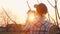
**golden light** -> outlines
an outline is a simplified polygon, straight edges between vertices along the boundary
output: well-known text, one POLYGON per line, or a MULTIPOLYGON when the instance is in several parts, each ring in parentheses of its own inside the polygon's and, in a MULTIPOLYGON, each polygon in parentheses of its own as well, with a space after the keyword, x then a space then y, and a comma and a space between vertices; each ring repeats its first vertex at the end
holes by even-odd
POLYGON ((33 21, 35 17, 34 13, 30 13, 29 16, 29 20, 32 21, 33 21))
POLYGON ((28 7, 25 0, 1 0, 1 5, 6 11, 9 15, 13 19, 11 16, 14 16, 14 17, 16 16, 16 18, 13 20, 17 22, 17 24, 25 24, 25 22, 27 17, 27 10, 28 10, 28 7), (6 10, 9 9, 11 13, 9 13, 9 11, 6 10), (14 16, 14 15, 16 15, 14 16))
MULTIPOLYGON (((15 18, 18 24, 24 24, 25 21, 27 20, 27 10, 28 10, 28 6, 26 2, 26 0, 0 0, 0 6, 3 6, 7 12, 8 14, 11 14, 9 15, 12 18, 11 16, 16 15, 14 17, 16 16, 16 18, 15 18), (8 13, 7 8, 9 8, 10 11, 11 13, 8 13)), ((42 3, 45 3, 48 8, 48 10, 51 16, 53 16, 53 18, 56 18, 54 17, 56 15, 54 14, 54 8, 53 7, 51 7, 51 5, 46 0, 41 0, 41 2, 40 2, 40 0, 39 1, 40 3, 42 2, 42 3)), ((37 0, 28 0, 29 4, 32 10, 34 10, 35 8, 34 8, 34 4, 38 4, 37 0)), ((30 21, 33 21, 35 17, 33 13, 30 14, 30 17, 29 17, 30 21)), ((60 11, 60 7, 59 6, 60 6, 60 0, 58 1, 58 11, 60 11)), ((53 2, 55 1, 50 1, 52 4, 54 4, 53 2)), ((59 12, 60 13, 60 12, 59 12)))
POLYGON ((36 15, 35 17, 35 11, 28 11, 28 23, 30 24, 34 24, 35 19, 36 15))

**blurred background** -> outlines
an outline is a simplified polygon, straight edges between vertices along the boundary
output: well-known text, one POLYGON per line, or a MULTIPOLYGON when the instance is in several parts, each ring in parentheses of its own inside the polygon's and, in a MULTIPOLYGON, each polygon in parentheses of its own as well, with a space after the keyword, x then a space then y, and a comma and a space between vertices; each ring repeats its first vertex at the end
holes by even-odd
MULTIPOLYGON (((15 20, 16 24, 21 24, 21 25, 25 25, 27 19, 27 13, 29 9, 28 5, 28 6, 26 1, 28 1, 29 5, 31 9, 36 11, 36 9, 34 7, 35 4, 43 3, 46 4, 47 7, 48 8, 48 11, 50 15, 53 18, 53 20, 55 20, 56 21, 55 8, 50 5, 49 2, 50 2, 52 5, 55 6, 55 0, 49 0, 49 2, 47 0, 0 0, 0 26, 2 26, 5 27, 7 24, 12 24, 15 20), (8 16, 10 17, 10 19, 7 17, 7 14, 8 14, 8 16), (6 11, 6 13, 4 11, 6 11), (11 21, 11 19, 13 20, 11 21), (12 21, 14 21, 12 22, 12 21), (6 14, 7 13, 7 14, 6 14)), ((60 16, 60 0, 57 0, 57 8, 58 8, 58 12, 60 16)), ((60 20, 58 19, 58 23, 60 23, 60 20)), ((47 18, 49 17, 46 15, 47 18)), ((53 22, 53 21, 52 21, 53 22)), ((23 27, 23 26, 22 27, 23 27)))

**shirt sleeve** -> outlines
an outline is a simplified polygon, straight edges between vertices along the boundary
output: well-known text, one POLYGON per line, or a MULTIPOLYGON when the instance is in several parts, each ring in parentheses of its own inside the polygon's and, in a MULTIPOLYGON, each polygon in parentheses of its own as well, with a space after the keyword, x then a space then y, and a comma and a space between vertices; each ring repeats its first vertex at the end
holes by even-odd
POLYGON ((24 29, 24 31, 29 29, 30 27, 30 25, 29 24, 25 24, 23 31, 24 29))
POLYGON ((50 27, 50 22, 48 21, 45 22, 46 30, 47 31, 48 31, 50 27))

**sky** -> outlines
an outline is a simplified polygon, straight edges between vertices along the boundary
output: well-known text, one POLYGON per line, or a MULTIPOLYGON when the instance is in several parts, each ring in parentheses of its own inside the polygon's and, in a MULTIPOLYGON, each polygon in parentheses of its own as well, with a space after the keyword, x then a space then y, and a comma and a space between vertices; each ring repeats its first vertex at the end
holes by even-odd
MULTIPOLYGON (((0 0, 0 14, 2 12, 2 8, 4 8, 10 17, 14 20, 19 24, 25 24, 25 22, 27 18, 27 11, 29 10, 26 0, 0 0)), ((40 4, 41 3, 47 4, 46 5, 48 9, 49 13, 52 17, 53 18, 55 19, 55 11, 53 7, 46 1, 48 0, 38 0, 40 4)), ((28 0, 28 2, 32 10, 35 10, 34 5, 34 4, 38 4, 37 0, 28 0)), ((60 1, 60 0, 58 0, 58 6, 57 4, 59 13, 60 15, 60 6, 59 8, 60 4, 59 5, 60 1)), ((55 5, 54 0, 49 0, 53 6, 55 5)), ((1 20, 3 19, 1 19, 0 22, 3 22, 1 20)))

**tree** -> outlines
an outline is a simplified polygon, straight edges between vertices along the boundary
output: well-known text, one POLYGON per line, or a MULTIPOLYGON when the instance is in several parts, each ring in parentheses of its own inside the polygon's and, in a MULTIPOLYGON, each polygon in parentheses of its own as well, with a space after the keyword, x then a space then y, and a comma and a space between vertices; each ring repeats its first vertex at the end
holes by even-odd
POLYGON ((52 5, 49 1, 50 0, 47 0, 48 2, 55 10, 56 22, 55 21, 56 25, 53 25, 50 27, 49 34, 59 34, 60 30, 59 26, 58 19, 60 19, 59 12, 58 14, 57 2, 59 0, 55 0, 55 6, 52 5))

